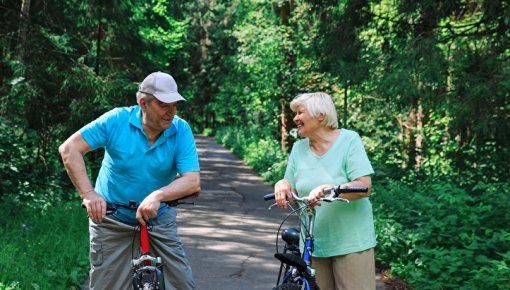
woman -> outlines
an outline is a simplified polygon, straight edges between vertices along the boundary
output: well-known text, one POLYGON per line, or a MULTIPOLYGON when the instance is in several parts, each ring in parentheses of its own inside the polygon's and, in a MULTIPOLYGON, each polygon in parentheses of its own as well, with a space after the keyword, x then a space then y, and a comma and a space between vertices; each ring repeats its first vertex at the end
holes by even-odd
POLYGON ((302 196, 308 195, 308 201, 313 202, 324 196, 322 188, 340 185, 369 187, 368 193, 354 193, 340 195, 352 202, 347 204, 338 202, 325 204, 316 207, 312 264, 316 270, 316 279, 320 289, 375 289, 375 273, 374 248, 376 243, 371 204, 367 197, 370 195, 372 167, 369 161, 359 135, 352 131, 338 128, 336 110, 331 97, 325 93, 319 92, 297 95, 289 105, 296 114, 293 120, 297 127, 299 135, 304 138, 295 143, 289 158, 284 179, 275 184, 275 198, 279 207, 286 208, 286 199, 293 202, 290 192, 294 191, 302 196))

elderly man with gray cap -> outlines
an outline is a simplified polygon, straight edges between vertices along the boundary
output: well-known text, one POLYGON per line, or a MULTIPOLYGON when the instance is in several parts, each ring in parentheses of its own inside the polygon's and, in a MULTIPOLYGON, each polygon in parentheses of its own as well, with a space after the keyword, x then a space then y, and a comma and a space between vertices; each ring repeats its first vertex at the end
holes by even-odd
POLYGON ((200 181, 198 156, 192 132, 187 122, 176 116, 177 102, 185 100, 178 92, 176 83, 171 75, 161 72, 156 72, 147 76, 140 85, 136 95, 138 106, 115 108, 82 128, 58 147, 69 176, 81 198, 89 216, 90 248, 90 289, 128 289, 131 284, 131 271, 130 264, 132 256, 133 226, 148 223, 152 225, 152 251, 164 259, 165 289, 195 289, 195 283, 177 231, 175 209, 167 206, 162 202, 181 198, 200 191, 200 181), (94 188, 87 174, 83 154, 101 147, 105 149, 105 154, 94 188), (132 200, 140 204, 137 212, 121 211, 112 216, 106 216, 106 203, 127 203, 132 200))

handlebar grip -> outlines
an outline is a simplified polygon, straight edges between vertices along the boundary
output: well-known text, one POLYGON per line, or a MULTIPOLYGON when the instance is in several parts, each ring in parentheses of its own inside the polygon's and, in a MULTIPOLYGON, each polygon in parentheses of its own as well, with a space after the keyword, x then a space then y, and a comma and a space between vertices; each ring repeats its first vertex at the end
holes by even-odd
MULTIPOLYGON (((169 206, 171 207, 175 207, 179 205, 180 204, 186 204, 186 202, 181 202, 184 200, 190 198, 194 198, 198 197, 200 192, 196 192, 191 194, 175 200, 165 201, 164 203, 169 206)), ((187 204, 195 204, 191 202, 187 204)))
MULTIPOLYGON (((113 204, 107 203, 106 215, 108 216, 117 213, 117 207, 113 204)), ((86 207, 83 203, 81 206, 82 208, 86 208, 86 207)))
POLYGON ((357 192, 368 192, 368 187, 338 187, 337 190, 340 193, 357 192))
POLYGON ((275 198, 275 194, 274 193, 270 193, 270 194, 263 195, 265 196, 263 197, 265 201, 272 200, 276 199, 275 198))
POLYGON ((345 187, 338 186, 337 188, 336 186, 335 192, 336 196, 340 195, 341 193, 345 193, 362 192, 368 192, 368 187, 353 186, 353 187, 345 187))

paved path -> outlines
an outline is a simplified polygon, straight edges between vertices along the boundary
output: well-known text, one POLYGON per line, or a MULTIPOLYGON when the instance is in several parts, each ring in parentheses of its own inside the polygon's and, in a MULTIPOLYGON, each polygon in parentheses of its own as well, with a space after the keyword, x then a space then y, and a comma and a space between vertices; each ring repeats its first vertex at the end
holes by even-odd
POLYGON ((211 138, 196 135, 196 140, 200 158, 202 191, 194 206, 178 208, 179 231, 192 267, 199 290, 270 289, 274 286, 279 265, 273 256, 275 248, 275 236, 278 225, 284 216, 285 211, 277 209, 267 210, 268 202, 263 201, 262 195, 272 192, 272 187, 266 183, 229 151, 220 146, 211 138))
POLYGON ((262 195, 272 192, 272 187, 266 183, 247 166, 230 152, 208 137, 195 136, 200 159, 202 191, 194 206, 182 206, 178 208, 178 221, 180 234, 197 283, 197 290, 269 290, 274 286, 279 265, 273 256, 275 249, 275 235, 280 222, 287 212, 279 209, 267 210, 268 202, 263 201, 262 195))

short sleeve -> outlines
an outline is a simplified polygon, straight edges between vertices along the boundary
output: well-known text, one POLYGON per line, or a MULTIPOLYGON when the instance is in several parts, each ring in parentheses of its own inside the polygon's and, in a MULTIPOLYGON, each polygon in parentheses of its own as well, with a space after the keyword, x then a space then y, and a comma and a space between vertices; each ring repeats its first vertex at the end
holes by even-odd
POLYGON ((296 188, 295 171, 296 173, 295 156, 295 146, 294 146, 289 156, 287 165, 284 177, 285 181, 286 179, 294 189, 296 188))
POLYGON ((177 170, 180 174, 193 171, 200 171, 198 156, 195 141, 190 127, 185 121, 181 120, 178 130, 177 136, 176 165, 177 170))
POLYGON ((373 169, 367 155, 363 144, 361 138, 357 133, 352 140, 348 150, 347 158, 346 162, 347 178, 351 181, 363 176, 370 175, 374 173, 373 169))
POLYGON ((113 109, 81 128, 80 132, 85 140, 94 150, 101 147, 105 147, 108 141, 108 128, 114 121, 118 115, 119 111, 118 109, 113 109))

